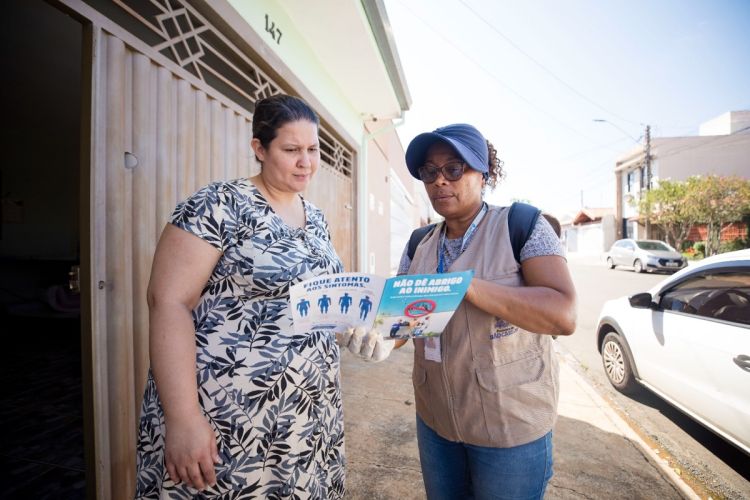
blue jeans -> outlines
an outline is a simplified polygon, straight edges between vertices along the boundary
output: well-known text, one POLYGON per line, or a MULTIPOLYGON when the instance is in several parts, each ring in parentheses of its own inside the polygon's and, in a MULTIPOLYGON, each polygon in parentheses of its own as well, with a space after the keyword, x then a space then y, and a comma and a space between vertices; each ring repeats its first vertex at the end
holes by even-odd
POLYGON ((548 482, 552 476, 552 432, 530 443, 510 448, 496 448, 479 446, 446 440, 429 427, 417 415, 417 434, 422 473, 428 500, 489 499, 542 499, 548 482))

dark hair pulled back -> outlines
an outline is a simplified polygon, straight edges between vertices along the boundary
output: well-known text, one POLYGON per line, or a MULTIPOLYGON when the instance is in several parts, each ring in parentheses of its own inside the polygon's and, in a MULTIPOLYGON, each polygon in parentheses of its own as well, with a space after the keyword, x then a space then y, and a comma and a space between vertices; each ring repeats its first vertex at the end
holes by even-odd
POLYGON ((258 139, 264 148, 268 148, 271 142, 276 138, 278 129, 288 123, 301 120, 305 120, 319 126, 319 118, 310 106, 300 98, 283 94, 279 94, 256 101, 252 124, 252 135, 254 139, 258 139))
POLYGON ((491 142, 487 139, 488 155, 488 162, 489 170, 487 174, 486 183, 490 190, 494 189, 505 176, 504 163, 498 156, 497 150, 491 142))

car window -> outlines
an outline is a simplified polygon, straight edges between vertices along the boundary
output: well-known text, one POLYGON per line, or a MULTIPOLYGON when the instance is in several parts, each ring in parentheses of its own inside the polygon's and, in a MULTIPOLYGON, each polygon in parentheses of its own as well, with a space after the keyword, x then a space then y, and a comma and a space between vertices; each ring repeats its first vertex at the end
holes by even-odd
POLYGON ((745 325, 750 325, 750 273, 728 272, 703 275, 682 282, 662 295, 660 302, 660 309, 681 312, 709 318, 723 320, 745 325))
POLYGON ((670 247, 663 243, 658 241, 636 241, 637 246, 641 249, 645 250, 660 251, 671 251, 670 247))

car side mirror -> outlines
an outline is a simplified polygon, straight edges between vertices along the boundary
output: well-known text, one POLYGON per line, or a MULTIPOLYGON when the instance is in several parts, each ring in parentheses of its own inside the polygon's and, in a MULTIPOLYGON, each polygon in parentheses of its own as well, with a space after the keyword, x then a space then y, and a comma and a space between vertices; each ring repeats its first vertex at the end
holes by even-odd
POLYGON ((637 308, 648 308, 653 309, 657 305, 653 302, 651 294, 646 292, 633 295, 629 297, 629 302, 632 307, 637 308))

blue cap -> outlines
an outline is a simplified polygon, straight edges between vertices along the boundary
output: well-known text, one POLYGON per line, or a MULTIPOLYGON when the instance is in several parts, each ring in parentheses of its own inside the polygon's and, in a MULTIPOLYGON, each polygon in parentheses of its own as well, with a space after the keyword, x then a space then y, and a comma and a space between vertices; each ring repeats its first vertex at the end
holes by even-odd
POLYGON ((412 176, 419 179, 418 170, 424 163, 427 151, 431 145, 438 141, 446 143, 451 146, 463 160, 467 164, 473 169, 485 174, 489 172, 489 156, 487 142, 480 132, 470 124, 453 124, 438 128, 431 132, 423 133, 417 136, 410 142, 405 154, 406 164, 412 176))

